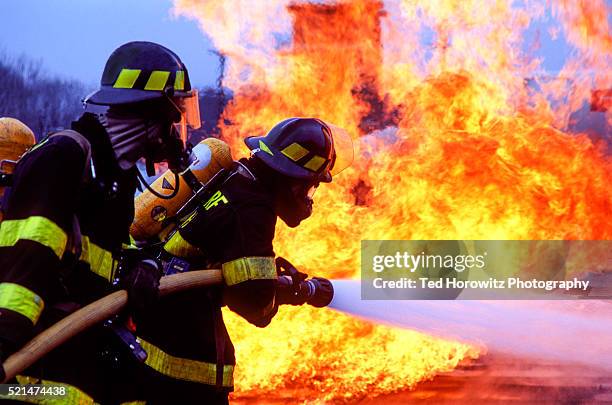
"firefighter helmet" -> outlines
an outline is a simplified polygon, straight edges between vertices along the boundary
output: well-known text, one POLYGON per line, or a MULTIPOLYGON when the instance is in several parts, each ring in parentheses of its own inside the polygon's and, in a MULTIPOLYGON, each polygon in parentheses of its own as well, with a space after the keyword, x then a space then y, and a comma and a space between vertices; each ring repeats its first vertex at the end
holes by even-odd
POLYGON ((254 156, 258 158, 275 171, 289 177, 311 181, 330 182, 333 176, 345 168, 352 162, 353 154, 352 142, 346 131, 315 118, 288 118, 275 125, 265 136, 245 138, 245 142, 254 156))
POLYGON ((150 42, 139 41, 126 43, 115 50, 109 58, 104 69, 101 81, 100 89, 85 98, 84 103, 91 105, 112 106, 129 104, 158 99, 166 99, 178 113, 175 122, 180 123, 178 128, 184 143, 187 139, 187 126, 193 129, 201 128, 198 93, 196 89, 192 89, 186 67, 179 57, 172 51, 158 44, 150 42))
POLYGON ((35 137, 33 132, 30 128, 20 121, 14 118, 4 117, 0 117, 0 162, 9 161, 16 161, 31 147, 35 144, 35 137))
POLYGON ((144 101, 163 97, 165 94, 178 97, 186 97, 190 96, 191 87, 187 70, 184 64, 174 52, 158 44, 150 42, 139 41, 127 43, 119 47, 110 55, 103 72, 100 89, 86 98, 85 103, 110 106, 144 101))

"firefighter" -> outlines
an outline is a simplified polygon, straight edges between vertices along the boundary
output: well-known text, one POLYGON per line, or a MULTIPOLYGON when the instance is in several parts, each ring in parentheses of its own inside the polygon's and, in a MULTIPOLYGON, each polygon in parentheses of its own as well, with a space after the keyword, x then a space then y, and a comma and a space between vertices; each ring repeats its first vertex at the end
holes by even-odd
POLYGON ((187 291, 164 297, 143 316, 137 326, 139 341, 148 354, 145 363, 152 372, 145 379, 148 390, 143 398, 150 404, 165 404, 228 403, 228 393, 233 389, 234 348, 223 322, 221 308, 225 305, 259 328, 267 326, 281 304, 301 305, 307 303, 319 307, 328 305, 333 295, 333 288, 328 280, 316 277, 306 281, 306 275, 298 271, 285 259, 274 257, 273 241, 277 216, 291 227, 295 227, 312 214, 314 192, 320 183, 331 182, 333 174, 343 169, 352 157, 352 145, 345 133, 315 118, 290 118, 279 123, 266 136, 246 138, 246 143, 253 153, 249 159, 241 159, 208 194, 192 213, 185 215, 176 232, 167 239, 162 254, 166 272, 184 271, 188 269, 221 268, 224 280, 223 286, 187 291), (277 277, 277 267, 282 275, 291 277, 291 283, 284 283, 288 277, 277 277))
MULTIPOLYGON (((197 109, 197 93, 192 91, 186 67, 177 55, 163 46, 149 42, 130 42, 119 47, 110 55, 103 72, 100 89, 84 99, 85 112, 66 130, 51 134, 28 151, 17 164, 0 226, 0 361, 4 360, 37 333, 73 311, 111 292, 116 279, 127 290, 130 307, 137 312, 156 299, 161 272, 157 261, 133 251, 127 256, 121 248, 129 243, 129 228, 134 216, 134 196, 137 185, 137 161, 144 157, 149 168, 153 163, 165 160, 173 170, 180 170, 184 163, 184 148, 178 128, 180 122, 189 122, 188 111, 197 109)), ((107 402, 115 371, 113 350, 107 350, 107 328, 99 327, 88 331, 52 352, 17 378, 17 382, 41 381, 65 385, 69 392, 64 403, 89 403, 92 397, 99 402, 107 402)))

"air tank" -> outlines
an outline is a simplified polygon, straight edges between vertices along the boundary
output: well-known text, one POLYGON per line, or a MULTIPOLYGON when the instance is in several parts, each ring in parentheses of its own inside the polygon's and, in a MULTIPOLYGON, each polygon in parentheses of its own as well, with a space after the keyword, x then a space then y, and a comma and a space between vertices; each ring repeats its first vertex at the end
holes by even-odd
MULTIPOLYGON (((146 189, 135 199, 135 218, 131 226, 130 232, 133 238, 138 241, 147 240, 157 237, 166 225, 166 219, 175 215, 180 208, 195 194, 187 180, 192 174, 200 183, 204 184, 223 168, 228 169, 232 166, 233 161, 231 155, 229 146, 224 142, 215 138, 206 138, 192 149, 192 162, 188 168, 179 175, 179 191, 172 199, 161 199, 146 189)), ((167 170, 149 186, 158 193, 167 196, 171 195, 175 190, 175 174, 167 170)))

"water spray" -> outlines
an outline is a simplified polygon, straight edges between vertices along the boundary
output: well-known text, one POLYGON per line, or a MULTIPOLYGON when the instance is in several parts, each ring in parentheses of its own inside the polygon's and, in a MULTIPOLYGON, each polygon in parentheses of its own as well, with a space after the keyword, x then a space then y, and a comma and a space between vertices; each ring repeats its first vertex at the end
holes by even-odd
POLYGON ((520 301, 488 300, 362 300, 360 296, 361 287, 359 280, 333 280, 335 293, 330 308, 372 321, 402 328, 406 328, 443 338, 459 340, 471 344, 483 345, 495 351, 569 363, 578 363, 610 370, 612 366, 612 352, 610 344, 612 337, 612 304, 599 300, 577 301, 542 301, 524 300, 520 301))

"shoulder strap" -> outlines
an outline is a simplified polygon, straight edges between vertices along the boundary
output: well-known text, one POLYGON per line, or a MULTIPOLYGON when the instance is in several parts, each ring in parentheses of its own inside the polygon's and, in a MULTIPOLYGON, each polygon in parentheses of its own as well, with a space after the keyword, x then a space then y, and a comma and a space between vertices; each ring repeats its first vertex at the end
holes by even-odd
MULTIPOLYGON (((66 129, 61 131, 50 134, 49 137, 53 137, 64 136, 73 139, 81 148, 85 156, 85 162, 82 179, 84 184, 93 177, 92 169, 93 165, 91 149, 91 144, 83 135, 76 131, 71 129, 66 129)), ((78 260, 82 252, 82 236, 79 221, 76 214, 73 214, 72 229, 67 242, 67 247, 66 251, 74 253, 74 260, 78 260)))
POLYGON ((70 138, 74 140, 80 146, 83 151, 85 155, 85 163, 83 175, 83 180, 87 181, 92 173, 91 172, 92 160, 91 145, 89 141, 83 135, 76 131, 71 129, 66 129, 61 131, 50 134, 49 137, 65 136, 70 138))

